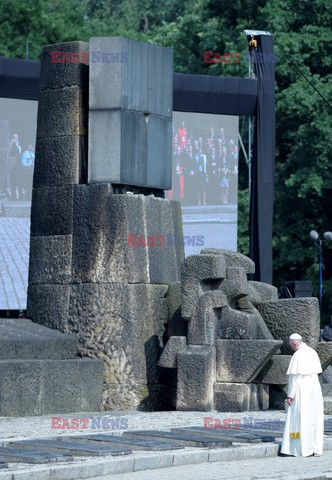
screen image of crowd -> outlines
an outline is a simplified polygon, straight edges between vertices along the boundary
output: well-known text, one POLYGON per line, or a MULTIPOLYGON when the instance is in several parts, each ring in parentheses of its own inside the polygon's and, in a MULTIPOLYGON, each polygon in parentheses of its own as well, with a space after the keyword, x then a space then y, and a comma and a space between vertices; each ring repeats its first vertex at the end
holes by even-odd
MULTIPOLYGON (((231 205, 237 204, 238 172, 238 153, 237 128, 227 128, 216 126, 216 122, 208 124, 203 114, 190 114, 198 115, 204 119, 198 127, 197 122, 191 127, 183 119, 177 122, 173 121, 173 155, 172 190, 168 192, 168 199, 181 200, 182 206, 231 205)), ((211 121, 216 116, 209 115, 211 121)), ((181 117, 181 113, 177 113, 177 118, 181 117)))

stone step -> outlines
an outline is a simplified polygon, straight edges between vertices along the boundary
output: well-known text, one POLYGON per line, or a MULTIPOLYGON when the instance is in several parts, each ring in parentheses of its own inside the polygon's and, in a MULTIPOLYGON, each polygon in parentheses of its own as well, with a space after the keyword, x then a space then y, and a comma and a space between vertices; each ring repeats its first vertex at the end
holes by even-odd
POLYGON ((226 448, 231 446, 232 442, 224 439, 218 438, 212 435, 210 436, 198 434, 172 432, 160 431, 153 431, 145 430, 147 431, 142 431, 124 432, 124 436, 137 439, 148 440, 154 440, 163 441, 163 440, 181 443, 185 446, 206 447, 222 447, 226 448))
POLYGON ((0 416, 26 416, 39 415, 51 413, 96 412, 100 410, 103 380, 103 362, 99 360, 85 359, 80 358, 71 360, 0 360, 0 416))
POLYGON ((64 334, 56 330, 50 329, 26 319, 0 319, 0 360, 21 359, 71 359, 77 357, 78 347, 78 342, 76 337, 64 334))
POLYGON ((115 447, 85 443, 85 444, 76 443, 74 438, 73 442, 67 441, 42 439, 40 440, 30 440, 18 442, 12 442, 7 446, 9 451, 11 448, 25 450, 43 450, 49 452, 62 452, 77 456, 102 456, 111 455, 113 456, 128 455, 132 453, 131 449, 124 445, 119 448, 115 447))
POLYGON ((327 415, 332 415, 332 395, 330 396, 325 396, 323 397, 324 401, 324 414, 327 415))

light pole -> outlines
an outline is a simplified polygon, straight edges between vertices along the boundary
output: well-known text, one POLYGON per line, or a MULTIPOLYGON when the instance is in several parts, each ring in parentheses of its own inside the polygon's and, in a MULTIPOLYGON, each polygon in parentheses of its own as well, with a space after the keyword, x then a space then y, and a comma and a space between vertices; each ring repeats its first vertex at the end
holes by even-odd
MULTIPOLYGON (((323 264, 322 266, 323 260, 323 240, 319 238, 319 234, 315 230, 311 230, 313 231, 310 231, 310 237, 314 242, 319 251, 319 304, 321 309, 321 307, 323 292, 323 279, 322 270, 323 264)), ((322 237, 326 240, 332 240, 332 232, 325 232, 322 237)))

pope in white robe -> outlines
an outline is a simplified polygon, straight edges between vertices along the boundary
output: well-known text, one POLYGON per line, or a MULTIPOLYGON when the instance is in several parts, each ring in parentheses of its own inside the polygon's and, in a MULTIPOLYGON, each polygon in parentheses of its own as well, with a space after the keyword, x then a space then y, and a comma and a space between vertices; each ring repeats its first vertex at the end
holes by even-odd
POLYGON ((287 403, 288 407, 281 449, 281 453, 296 456, 300 456, 304 457, 314 455, 321 455, 323 450, 324 420, 324 406, 322 392, 318 377, 318 374, 322 372, 321 364, 317 352, 302 341, 302 337, 298 334, 293 334, 289 339, 289 344, 295 352, 292 357, 287 373, 289 375, 287 403))

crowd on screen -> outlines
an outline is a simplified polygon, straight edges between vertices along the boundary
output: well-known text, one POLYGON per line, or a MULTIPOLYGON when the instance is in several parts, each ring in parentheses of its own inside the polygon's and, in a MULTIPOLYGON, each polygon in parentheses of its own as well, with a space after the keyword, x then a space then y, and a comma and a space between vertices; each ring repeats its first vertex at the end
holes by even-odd
POLYGON ((224 205, 237 203, 238 150, 237 138, 226 138, 224 128, 217 131, 211 126, 209 132, 204 135, 194 137, 186 127, 183 120, 178 129, 173 128, 173 172, 172 199, 181 200, 184 205, 224 205))
POLYGON ((1 197, 14 201, 22 200, 27 201, 31 201, 32 188, 33 172, 35 157, 34 147, 33 143, 27 145, 26 149, 22 149, 20 142, 19 135, 15 132, 12 136, 8 149, 8 160, 4 164, 3 171, 1 172, 0 191, 1 197))

